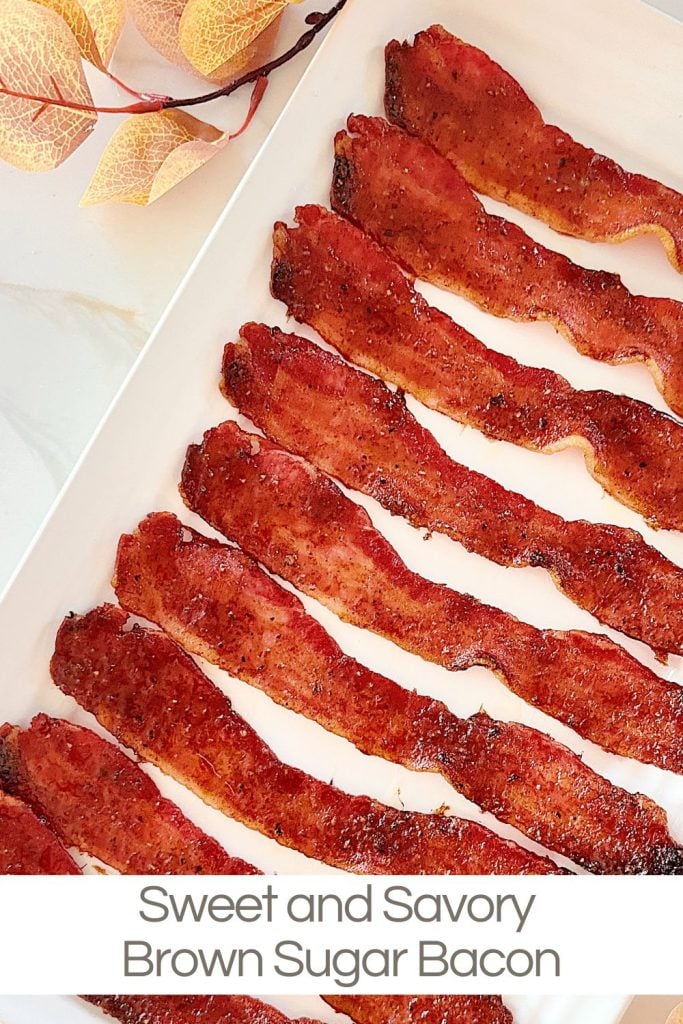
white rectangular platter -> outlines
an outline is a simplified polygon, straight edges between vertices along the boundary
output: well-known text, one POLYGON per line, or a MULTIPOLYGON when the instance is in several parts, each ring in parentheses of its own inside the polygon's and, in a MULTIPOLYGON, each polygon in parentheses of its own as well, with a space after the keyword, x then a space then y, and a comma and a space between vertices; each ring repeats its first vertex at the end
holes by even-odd
MULTIPOLYGON (((169 509, 202 532, 212 532, 184 508, 176 489, 185 450, 206 428, 235 415, 216 388, 223 345, 250 318, 287 328, 284 310, 268 293, 272 222, 291 219, 295 204, 328 201, 333 136, 349 112, 381 113, 382 47, 393 36, 404 38, 436 21, 485 50, 521 81, 549 119, 628 166, 683 189, 680 171, 683 27, 635 0, 515 0, 349 0, 253 165, 213 231, 65 489, 0 604, 0 719, 24 725, 40 710, 97 728, 96 722, 52 686, 47 669, 56 627, 69 609, 80 612, 114 596, 109 584, 117 538, 152 510, 169 509)), ((647 793, 668 809, 673 833, 683 842, 683 779, 604 752, 522 702, 483 668, 452 675, 340 620, 307 597, 303 602, 350 654, 409 687, 441 698, 458 714, 469 715, 483 706, 494 717, 521 721, 549 732, 618 784, 647 793)), ((454 813, 483 820, 500 833, 528 842, 478 811, 441 779, 364 757, 348 743, 276 705, 257 690, 203 665, 281 758, 350 792, 364 792, 393 805, 427 811, 446 803, 454 813)), ((452 456, 569 518, 582 517, 634 527, 668 556, 683 565, 683 537, 650 531, 639 518, 604 495, 574 451, 546 457, 487 439, 409 401, 413 411, 452 456)), ((601 629, 594 619, 564 598, 540 569, 503 569, 436 535, 426 544, 421 533, 354 494, 409 565, 425 575, 504 608, 539 627, 601 629)), ((492 346, 525 362, 553 367, 580 387, 604 387, 665 406, 642 367, 607 367, 580 356, 546 324, 522 325, 496 319, 443 292, 424 287, 429 299, 492 346)), ((487 200, 485 205, 518 222, 536 238, 586 265, 618 271, 633 290, 683 299, 683 283, 652 238, 617 246, 592 245, 561 237, 538 223, 487 200)), ((331 871, 207 809, 196 797, 152 770, 162 790, 232 851, 270 872, 331 871)), ((612 635, 657 672, 683 683, 682 658, 660 666, 643 645, 612 635)), ((520 1024, 537 1020, 534 1000, 530 1000, 520 1024)), ((599 1020, 614 1021, 614 1009, 599 1020)))

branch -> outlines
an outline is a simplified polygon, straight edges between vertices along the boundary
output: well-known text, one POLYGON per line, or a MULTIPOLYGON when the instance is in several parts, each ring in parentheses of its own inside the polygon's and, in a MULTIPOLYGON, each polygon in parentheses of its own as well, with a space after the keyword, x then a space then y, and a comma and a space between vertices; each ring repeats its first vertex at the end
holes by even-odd
POLYGON ((246 85, 268 77, 271 73, 288 62, 309 47, 316 37, 336 16, 346 4, 348 0, 338 0, 331 9, 323 14, 310 14, 305 21, 312 26, 285 53, 263 65, 243 75, 230 83, 211 92, 197 96, 180 99, 155 95, 149 95, 136 103, 120 106, 100 106, 68 100, 60 95, 54 97, 30 94, 9 88, 0 81, 0 94, 38 103, 44 106, 54 106, 79 111, 102 114, 143 114, 168 109, 200 105, 230 95, 246 85))
POLYGON ((313 42, 316 37, 336 16, 346 4, 348 0, 338 0, 328 12, 321 14, 312 14, 307 17, 307 23, 312 23, 310 29, 302 35, 292 47, 280 56, 258 68, 246 74, 225 86, 203 95, 179 100, 175 99, 164 100, 163 108, 191 106, 215 100, 231 93, 261 77, 266 77, 305 50, 313 42))
POLYGON ((162 100, 169 99, 170 97, 154 93, 150 93, 136 89, 128 85, 107 68, 103 71, 110 80, 125 92, 141 101, 158 100, 162 100))

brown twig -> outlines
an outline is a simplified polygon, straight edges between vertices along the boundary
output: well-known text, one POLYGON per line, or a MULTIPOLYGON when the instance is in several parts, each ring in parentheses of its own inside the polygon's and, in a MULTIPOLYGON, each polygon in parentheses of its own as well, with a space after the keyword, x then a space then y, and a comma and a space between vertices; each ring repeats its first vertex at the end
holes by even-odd
POLYGON ((349 0, 338 0, 331 9, 314 20, 309 29, 298 39, 296 43, 280 56, 245 74, 224 86, 202 95, 180 99, 155 95, 150 95, 136 103, 119 106, 101 106, 69 100, 62 96, 57 87, 57 97, 31 94, 9 88, 0 80, 0 93, 8 96, 38 103, 44 106, 53 106, 91 113, 138 114, 156 112, 161 110, 200 105, 230 95, 246 85, 268 77, 271 73, 305 50, 322 30, 331 22, 346 4, 349 0))

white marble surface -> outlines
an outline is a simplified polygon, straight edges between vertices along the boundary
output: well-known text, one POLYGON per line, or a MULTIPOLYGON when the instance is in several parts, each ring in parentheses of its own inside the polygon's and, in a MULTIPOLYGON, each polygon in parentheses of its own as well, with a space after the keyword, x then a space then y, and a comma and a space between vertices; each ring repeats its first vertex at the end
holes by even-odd
MULTIPOLYGON (((10 577, 81 452, 190 263, 310 61, 318 41, 274 75, 250 130, 211 160, 209 164, 147 209, 120 204, 84 209, 77 206, 106 140, 121 119, 103 114, 95 132, 69 160, 53 173, 32 175, 0 163, 0 359, 0 592, 10 577)), ((147 46, 129 25, 112 65, 118 75, 135 86, 184 96, 206 91, 206 84, 173 68, 147 46)), ((196 114, 223 127, 238 126, 248 103, 248 89, 237 95, 198 109, 196 114)), ((326 0, 307 0, 286 10, 277 46, 279 52, 300 33, 306 12, 328 8, 326 0)), ((95 97, 122 103, 117 90, 93 73, 90 77, 95 97)))

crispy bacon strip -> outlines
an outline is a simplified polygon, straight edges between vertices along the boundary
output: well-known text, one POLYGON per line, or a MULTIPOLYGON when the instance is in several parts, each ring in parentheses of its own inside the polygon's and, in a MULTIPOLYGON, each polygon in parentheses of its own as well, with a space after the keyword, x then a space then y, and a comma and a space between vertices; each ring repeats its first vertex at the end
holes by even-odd
MULTIPOLYGON (((665 813, 647 798, 621 790, 590 770, 575 753, 540 732, 518 724, 494 721, 483 711, 463 721, 441 703, 408 690, 346 656, 315 619, 308 615, 297 597, 283 588, 242 551, 187 530, 171 515, 156 515, 145 520, 119 561, 119 597, 128 610, 158 623, 178 644, 266 692, 274 700, 354 743, 364 753, 380 756, 414 770, 439 772, 469 799, 543 844, 593 871, 607 873, 683 873, 683 851, 669 835, 665 813)), ((83 648, 94 649, 104 612, 94 612, 71 628, 66 624, 58 642, 58 682, 70 666, 83 660, 83 648)))
POLYGON ((617 242, 648 231, 659 237, 673 266, 683 272, 683 195, 653 179, 626 171, 613 160, 579 143, 558 127, 544 122, 541 113, 514 78, 484 52, 450 34, 438 24, 416 35, 414 45, 392 41, 386 48, 386 108, 388 119, 420 136, 453 161, 473 188, 541 219, 560 232, 591 241, 617 242))
POLYGON ((323 995, 324 1001, 334 1009, 349 1016, 357 1024, 512 1024, 514 1018, 499 996, 473 996, 453 995, 431 996, 388 996, 338 995, 323 995))
POLYGON ((348 123, 349 133, 339 132, 334 143, 336 156, 332 190, 332 205, 361 226, 413 274, 462 295, 494 315, 523 321, 548 320, 581 352, 602 362, 644 361, 671 408, 683 414, 683 304, 667 298, 632 295, 617 274, 582 268, 561 254, 541 246, 516 225, 486 211, 456 167, 425 142, 377 118, 350 116, 348 123))
POLYGON ((217 842, 191 823, 173 803, 162 797, 153 781, 119 749, 85 728, 41 714, 34 718, 27 730, 5 724, 0 730, 0 781, 5 789, 28 803, 35 813, 45 817, 63 842, 96 857, 122 873, 205 874, 255 874, 257 870, 241 860, 230 857, 217 842))
POLYGON ((372 524, 367 512, 344 495, 334 482, 300 458, 266 440, 243 432, 232 420, 206 432, 202 444, 189 447, 183 472, 181 491, 188 506, 272 571, 322 602, 342 618, 393 640, 403 648, 454 671, 477 664, 489 667, 518 695, 607 749, 679 772, 683 772, 683 688, 662 679, 606 637, 575 630, 568 632, 537 629, 500 610, 420 577, 408 568, 372 524))
POLYGON ((0 790, 0 875, 30 875, 45 874, 50 875, 81 874, 80 870, 60 841, 43 821, 22 801, 0 790))
MULTIPOLYGON (((215 996, 157 995, 147 996, 96 995, 81 997, 124 1024, 190 1024, 191 1020, 202 1024, 292 1024, 292 1020, 272 1006, 249 996, 215 996)), ((298 1018, 294 1024, 320 1024, 309 1018, 298 1018)))
POLYGON ((305 458, 346 485, 373 497, 392 513, 403 516, 416 526, 446 533, 469 548, 505 566, 544 566, 564 593, 603 622, 651 645, 656 651, 683 653, 683 572, 633 531, 583 521, 569 522, 449 458, 429 432, 409 412, 402 394, 391 392, 380 380, 361 372, 307 340, 256 324, 243 326, 239 343, 226 345, 223 362, 222 389, 226 397, 274 441, 305 458))
MULTIPOLYGON (((197 793, 207 803, 286 846, 331 865, 358 873, 443 874, 487 873, 546 874, 560 871, 553 863, 499 838, 483 826, 453 817, 397 811, 365 796, 351 796, 280 761, 250 726, 234 710, 229 700, 166 634, 137 626, 128 630, 123 610, 105 605, 82 617, 67 619, 60 629, 51 669, 56 684, 99 718, 102 724, 128 746, 197 793)), ((141 573, 146 530, 170 531, 177 539, 180 524, 171 514, 158 514, 144 520, 138 533, 121 537, 117 567, 117 591, 123 603, 130 606, 145 585, 141 573)))
POLYGON ((528 367, 490 349, 424 300, 385 252, 349 222, 316 205, 297 209, 298 228, 276 224, 271 289, 297 320, 310 324, 347 358, 399 386, 429 406, 492 437, 547 454, 571 445, 582 449, 589 472, 618 500, 642 514, 654 526, 683 529, 683 428, 670 417, 637 400, 603 391, 575 391, 563 377, 549 370, 528 367))

